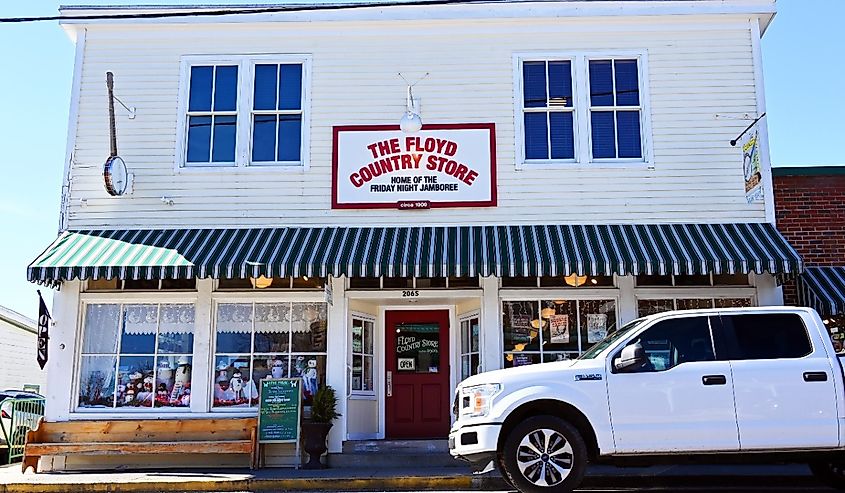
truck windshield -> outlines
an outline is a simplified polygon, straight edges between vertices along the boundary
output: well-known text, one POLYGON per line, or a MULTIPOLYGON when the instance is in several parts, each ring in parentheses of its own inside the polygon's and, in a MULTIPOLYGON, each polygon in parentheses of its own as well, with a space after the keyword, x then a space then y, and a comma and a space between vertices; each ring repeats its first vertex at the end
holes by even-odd
POLYGON ((611 333, 606 337, 576 359, 594 359, 598 354, 641 324, 645 319, 641 318, 630 322, 614 332, 611 333))

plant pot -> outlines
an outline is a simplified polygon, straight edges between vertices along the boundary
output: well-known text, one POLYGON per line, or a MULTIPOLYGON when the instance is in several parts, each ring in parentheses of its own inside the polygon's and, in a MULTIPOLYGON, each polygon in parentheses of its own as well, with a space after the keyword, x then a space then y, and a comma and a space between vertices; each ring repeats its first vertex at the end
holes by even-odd
POLYGON ((321 455, 327 451, 327 437, 333 423, 324 423, 302 422, 302 432, 303 448, 309 455, 309 461, 303 465, 303 469, 323 469, 327 467, 321 461, 321 455))

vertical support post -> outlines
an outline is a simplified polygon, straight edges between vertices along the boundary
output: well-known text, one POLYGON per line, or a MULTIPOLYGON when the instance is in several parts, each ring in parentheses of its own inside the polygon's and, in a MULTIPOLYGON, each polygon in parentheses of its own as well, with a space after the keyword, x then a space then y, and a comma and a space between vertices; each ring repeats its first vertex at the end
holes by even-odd
POLYGON ((481 331, 481 353, 482 371, 488 371, 503 368, 503 362, 501 318, 499 300, 499 278, 494 276, 481 277, 482 296, 480 313, 481 331))
POLYGON ((635 294, 635 276, 627 275, 629 276, 616 276, 617 287, 619 288, 619 305, 617 308, 618 317, 617 326, 620 327, 638 317, 638 311, 637 302, 635 294))
POLYGON ((328 453, 340 453, 342 449, 342 444, 346 437, 347 431, 346 421, 348 417, 346 396, 348 383, 347 372, 347 302, 345 294, 345 277, 328 277, 326 282, 331 282, 333 304, 328 306, 327 354, 326 373, 327 384, 334 388, 338 397, 338 413, 342 415, 335 423, 330 432, 328 442, 328 453))
POLYGON ((211 352, 213 336, 212 322, 213 318, 213 311, 212 294, 214 281, 210 279, 197 279, 197 300, 195 308, 194 343, 192 366, 192 381, 190 409, 192 413, 204 413, 210 411, 210 392, 212 386, 207 383, 214 376, 213 365, 213 356, 211 352))

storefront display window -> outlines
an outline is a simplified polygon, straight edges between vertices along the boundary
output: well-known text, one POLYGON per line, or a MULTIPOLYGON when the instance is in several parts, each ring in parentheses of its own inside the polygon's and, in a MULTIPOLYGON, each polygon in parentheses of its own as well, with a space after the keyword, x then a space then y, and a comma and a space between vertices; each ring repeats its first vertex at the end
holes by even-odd
POLYGON ((85 314, 78 404, 80 408, 106 408, 151 409, 155 407, 190 407, 192 356, 193 351, 195 310, 193 304, 90 304, 85 307, 85 314))
POLYGON ((595 300, 559 300, 524 301, 503 301, 504 367, 509 367, 575 358, 616 328, 616 305, 614 300, 605 299, 595 300))
POLYGON ((215 331, 215 349, 213 385, 213 406, 217 408, 240 407, 255 407, 258 403, 258 382, 264 378, 303 378, 303 402, 308 406, 317 389, 325 383, 326 338, 327 322, 326 305, 322 303, 284 303, 221 303, 217 305, 215 331))
POLYGON ((845 352, 845 315, 836 315, 836 316, 823 317, 823 321, 831 338, 834 348, 837 353, 841 353, 845 352))
POLYGON ((354 392, 370 394, 374 391, 373 367, 374 357, 374 346, 373 342, 374 320, 353 316, 352 321, 352 373, 351 390, 354 392))
POLYGON ((473 375, 480 373, 481 369, 480 356, 479 323, 478 315, 460 320, 460 331, 461 345, 460 347, 461 375, 460 379, 463 380, 473 375))
POLYGON ((752 298, 689 298, 673 299, 668 298, 664 299, 638 299, 638 315, 640 317, 672 310, 685 310, 715 308, 750 307, 752 304, 752 298))

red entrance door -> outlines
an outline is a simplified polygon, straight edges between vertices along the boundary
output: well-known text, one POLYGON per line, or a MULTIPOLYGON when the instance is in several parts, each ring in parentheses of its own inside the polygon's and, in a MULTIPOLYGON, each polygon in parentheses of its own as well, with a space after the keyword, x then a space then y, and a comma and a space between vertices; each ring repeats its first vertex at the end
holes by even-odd
POLYGON ((434 311, 389 311, 385 312, 387 392, 386 403, 386 434, 388 438, 447 438, 450 425, 450 417, 449 326, 449 312, 444 310, 434 311))

